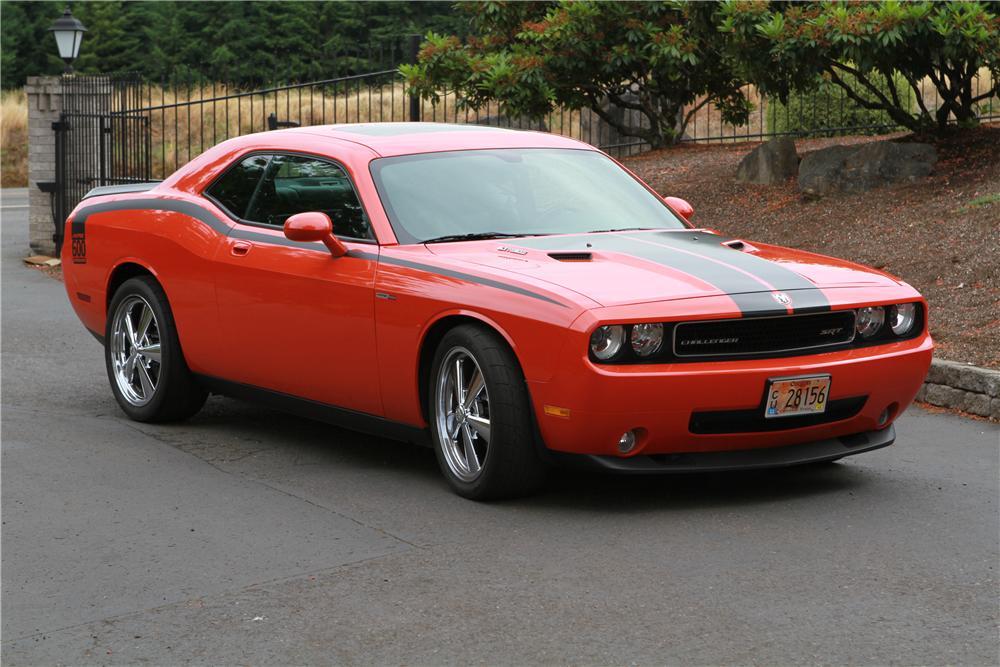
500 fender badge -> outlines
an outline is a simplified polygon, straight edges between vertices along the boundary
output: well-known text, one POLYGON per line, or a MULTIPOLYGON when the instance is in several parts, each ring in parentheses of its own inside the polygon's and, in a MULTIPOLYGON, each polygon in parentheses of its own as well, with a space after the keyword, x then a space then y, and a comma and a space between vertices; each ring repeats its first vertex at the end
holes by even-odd
POLYGON ((71 225, 71 254, 73 263, 78 264, 87 264, 87 257, 85 227, 84 222, 78 222, 74 221, 71 225))
POLYGON ((773 292, 772 297, 780 304, 786 306, 790 305, 792 302, 791 298, 784 292, 773 292))

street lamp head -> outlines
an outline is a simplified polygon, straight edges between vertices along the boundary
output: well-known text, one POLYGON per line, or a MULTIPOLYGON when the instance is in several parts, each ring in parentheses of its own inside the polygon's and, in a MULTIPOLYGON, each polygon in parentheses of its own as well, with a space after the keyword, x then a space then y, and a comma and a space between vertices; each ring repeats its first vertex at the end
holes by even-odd
POLYGON ((78 56, 83 34, 87 29, 79 20, 72 16, 70 9, 66 8, 62 16, 55 21, 49 29, 54 35, 60 56, 67 64, 66 72, 72 72, 72 63, 78 56))

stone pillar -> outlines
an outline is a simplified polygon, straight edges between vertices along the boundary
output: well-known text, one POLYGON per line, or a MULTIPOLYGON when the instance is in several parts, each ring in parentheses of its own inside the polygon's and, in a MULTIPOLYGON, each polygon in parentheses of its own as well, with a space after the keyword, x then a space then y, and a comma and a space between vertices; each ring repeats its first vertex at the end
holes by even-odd
POLYGON ((29 237, 31 251, 36 254, 57 255, 53 235, 55 231, 52 210, 52 195, 39 189, 38 183, 54 183, 56 179, 55 166, 55 134, 51 124, 58 122, 62 106, 62 93, 61 78, 57 76, 33 76, 27 78, 26 91, 28 106, 28 173, 29 237))

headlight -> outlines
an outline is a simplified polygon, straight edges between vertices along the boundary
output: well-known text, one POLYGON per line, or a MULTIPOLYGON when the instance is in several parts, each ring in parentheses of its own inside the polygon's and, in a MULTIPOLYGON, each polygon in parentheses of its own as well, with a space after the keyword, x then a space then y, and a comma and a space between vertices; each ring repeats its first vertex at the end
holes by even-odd
POLYGON ((858 310, 856 324, 856 332, 863 338, 870 338, 876 334, 881 328, 885 319, 885 309, 882 307, 866 307, 858 310))
POLYGON ((606 325, 598 328, 593 332, 590 338, 590 349, 592 354, 598 359, 602 361, 606 361, 614 357, 621 350, 625 336, 625 331, 623 326, 619 325, 606 325))
POLYGON ((634 325, 631 330, 631 347, 636 354, 641 357, 647 357, 652 355, 659 351, 663 341, 663 335, 664 329, 662 323, 645 323, 634 325))
POLYGON ((911 302, 906 304, 899 304, 891 307, 889 319, 891 328, 894 334, 898 336, 903 336, 910 332, 913 328, 916 318, 916 305, 911 302))

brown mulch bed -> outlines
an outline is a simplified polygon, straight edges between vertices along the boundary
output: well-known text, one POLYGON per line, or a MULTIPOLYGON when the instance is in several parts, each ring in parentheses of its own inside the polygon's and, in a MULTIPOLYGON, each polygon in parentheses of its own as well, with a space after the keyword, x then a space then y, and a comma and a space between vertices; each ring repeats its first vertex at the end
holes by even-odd
MULTIPOLYGON (((1000 125, 980 127, 944 141, 935 141, 940 159, 932 176, 919 183, 809 200, 799 194, 794 178, 781 185, 761 186, 735 183, 734 175, 739 161, 758 144, 688 145, 664 149, 625 159, 625 163, 659 192, 687 199, 695 209, 694 223, 737 237, 805 249, 877 267, 910 282, 930 303, 931 330, 937 344, 936 356, 1000 369, 1000 125), (991 196, 992 200, 974 206, 971 202, 991 196)), ((831 145, 883 140, 887 137, 843 137, 796 141, 799 155, 831 145)), ((893 135, 892 140, 911 141, 914 137, 893 135)))

